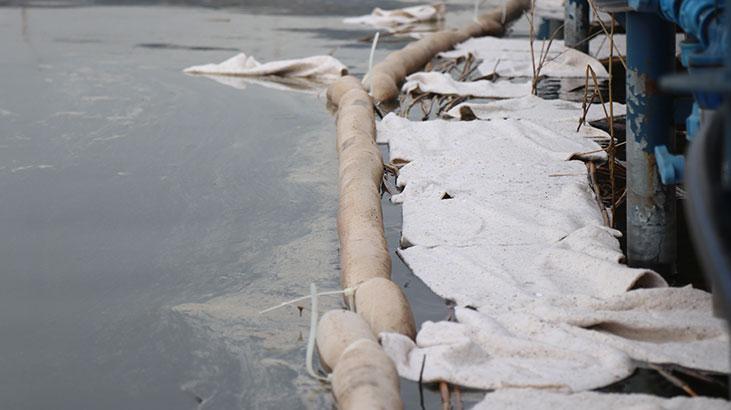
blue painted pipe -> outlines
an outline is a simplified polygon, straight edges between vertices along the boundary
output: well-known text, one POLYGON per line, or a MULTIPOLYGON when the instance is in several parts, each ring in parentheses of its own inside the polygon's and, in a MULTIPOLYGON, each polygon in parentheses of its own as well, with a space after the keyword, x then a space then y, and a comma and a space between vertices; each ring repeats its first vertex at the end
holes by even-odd
POLYGON ((654 269, 664 275, 673 274, 676 257, 676 220, 675 187, 662 185, 656 164, 655 146, 674 146, 673 97, 660 92, 658 84, 660 77, 673 72, 675 61, 675 30, 673 24, 652 13, 628 12, 626 18, 627 44, 627 211, 627 257, 630 266, 654 269))
POLYGON ((682 28, 684 32, 691 35, 702 43, 704 47, 709 45, 712 37, 716 36, 715 32, 717 28, 712 26, 719 24, 717 20, 718 12, 721 7, 720 3, 716 0, 628 0, 628 6, 635 11, 658 13, 668 20, 675 23, 682 28))
POLYGON ((537 40, 548 40, 550 36, 550 22, 548 19, 542 18, 541 21, 535 34, 537 40))
MULTIPOLYGON (((652 13, 656 13, 667 20, 676 24, 688 35, 681 45, 681 62, 691 75, 696 70, 723 66, 725 57, 731 40, 725 21, 728 17, 723 4, 718 0, 628 0, 628 6, 637 11, 652 13)), ((711 92, 707 91, 694 92, 694 96, 702 109, 715 109, 720 106, 722 98, 720 92, 711 92)))

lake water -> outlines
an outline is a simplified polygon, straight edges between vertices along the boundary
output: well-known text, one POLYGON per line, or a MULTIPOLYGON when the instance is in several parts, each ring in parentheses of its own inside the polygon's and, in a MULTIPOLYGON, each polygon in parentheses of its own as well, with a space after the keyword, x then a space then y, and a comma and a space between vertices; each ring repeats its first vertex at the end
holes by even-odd
MULTIPOLYGON (((127 2, 28 2, 0 1, 0 159, 0 407, 9 409, 250 408, 320 408, 332 406, 329 391, 305 375, 303 358, 309 318, 291 307, 260 316, 257 311, 307 292, 312 281, 325 290, 338 289, 337 176, 334 121, 322 95, 274 90, 252 84, 241 90, 181 73, 186 66, 224 60, 241 50, 262 61, 331 53, 358 74, 364 73, 370 44, 357 41, 372 31, 343 25, 341 16, 368 13, 374 5, 400 7, 414 3, 362 1, 127 2)), ((394 278, 412 297, 419 321, 445 317, 447 308, 395 259, 394 278)), ((384 201, 388 240, 395 249, 400 231, 400 209, 384 201)), ((376 58, 404 43, 384 41, 376 58)), ((457 18, 468 18, 471 6, 467 2, 457 7, 457 18)), ((404 382, 405 397, 413 403, 417 387, 404 382)), ((337 307, 340 300, 331 297, 324 307, 337 307)))
MULTIPOLYGON (((242 50, 262 61, 332 53, 359 76, 365 71, 370 44, 359 40, 373 31, 341 24, 341 17, 367 13, 375 6, 402 7, 415 2, 339 0, 85 1, 34 1, 0 0, 0 357, 0 408, 14 409, 316 409, 332 407, 331 393, 304 372, 304 353, 309 319, 294 307, 260 315, 259 310, 307 293, 310 282, 325 290, 339 289, 338 244, 335 218, 337 207, 337 165, 334 122, 322 95, 274 90, 254 84, 239 90, 202 77, 184 76, 183 67, 224 60, 242 50)), ((446 317, 448 310, 394 255, 393 278, 409 296, 418 323, 446 317)), ((603 390, 677 395, 683 392, 652 371, 641 370, 634 376, 603 390)), ((400 208, 389 203, 383 200, 386 235, 391 249, 397 248, 401 227, 400 208)), ((472 18, 472 1, 449 1, 448 27, 460 25, 472 18)), ((406 408, 419 408, 418 385, 401 380, 406 408)), ((383 36, 376 61, 405 41, 383 36)), ((439 409, 438 392, 425 388, 426 409, 439 409)), ((340 306, 338 298, 322 300, 322 309, 340 306)), ((515 30, 525 35, 527 25, 521 20, 515 30)), ((480 393, 467 394, 467 401, 480 399, 480 393)))

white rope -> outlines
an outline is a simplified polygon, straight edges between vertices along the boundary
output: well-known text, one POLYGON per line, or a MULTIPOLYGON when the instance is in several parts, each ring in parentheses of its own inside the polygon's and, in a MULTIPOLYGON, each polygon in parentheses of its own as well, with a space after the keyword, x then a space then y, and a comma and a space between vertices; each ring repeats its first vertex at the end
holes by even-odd
POLYGON ((364 76, 362 80, 363 85, 370 89, 370 76, 373 65, 374 60, 375 52, 380 36, 380 32, 376 32, 374 36, 369 57, 368 64, 368 71, 364 76))
POLYGON ((372 70, 375 52, 379 40, 380 34, 378 30, 374 36, 372 45, 369 57, 368 70, 369 73, 372 70))
POLYGON ((313 282, 310 286, 311 294, 311 312, 309 336, 306 353, 306 368, 308 373, 315 379, 325 382, 330 382, 331 376, 330 374, 325 377, 321 376, 314 371, 313 360, 318 318, 318 295, 316 290, 316 286, 313 282))
POLYGON ((348 299, 348 308, 353 311, 355 310, 354 297, 357 287, 352 287, 342 290, 317 293, 316 286, 313 282, 310 286, 310 295, 301 297, 281 303, 277 305, 261 311, 260 314, 266 313, 291 304, 308 299, 311 299, 311 307, 310 326, 306 354, 306 368, 308 373, 315 379, 325 382, 331 382, 331 373, 324 377, 315 372, 313 363, 314 351, 317 333, 317 326, 319 317, 318 306, 318 296, 324 296, 342 294, 348 299))

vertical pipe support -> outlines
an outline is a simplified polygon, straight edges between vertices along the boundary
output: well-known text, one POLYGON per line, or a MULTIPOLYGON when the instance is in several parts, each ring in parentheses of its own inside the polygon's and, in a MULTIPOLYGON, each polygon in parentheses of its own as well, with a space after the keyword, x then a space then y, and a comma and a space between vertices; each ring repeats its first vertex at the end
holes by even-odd
POLYGON ((589 15, 590 10, 588 0, 565 0, 565 15, 563 35, 564 35, 564 41, 566 46, 588 54, 589 52, 589 43, 588 39, 590 26, 589 15))
POLYGON ((659 77, 673 72, 675 61, 675 30, 673 24, 652 13, 627 12, 627 45, 627 189, 627 257, 629 266, 653 269, 665 276, 674 273, 677 247, 676 228, 676 205, 675 186, 666 186, 661 183, 655 157, 655 147, 663 145, 674 147, 673 97, 661 93, 658 86, 659 77))

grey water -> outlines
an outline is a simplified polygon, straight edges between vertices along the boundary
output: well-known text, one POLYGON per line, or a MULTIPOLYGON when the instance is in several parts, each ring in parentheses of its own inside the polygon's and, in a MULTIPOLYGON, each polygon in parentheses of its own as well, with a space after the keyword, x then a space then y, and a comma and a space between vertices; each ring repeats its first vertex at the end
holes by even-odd
MULTIPOLYGON (((325 290, 338 289, 338 247, 335 219, 337 204, 337 161, 334 145, 334 121, 321 94, 280 91, 252 84, 241 90, 181 73, 186 66, 221 61, 241 50, 262 61, 331 53, 357 73, 365 72, 369 44, 357 41, 371 30, 342 25, 342 16, 367 13, 375 6, 398 7, 413 3, 373 1, 0 1, 0 354, 0 408, 15 409, 243 408, 252 409, 330 408, 333 404, 328 389, 311 380, 304 371, 304 351, 309 319, 294 307, 260 315, 259 310, 307 293, 310 282, 325 290)), ((441 319, 447 308, 395 258, 394 278, 416 302, 417 320, 441 319)), ((400 210, 384 201, 388 240, 395 249, 400 232, 400 210)), ((417 400, 415 384, 404 383, 406 400, 417 400)), ((399 43, 386 43, 379 50, 379 58, 399 43)), ((338 307, 340 300, 331 297, 324 307, 338 307)))
MULTIPOLYGON (((416 2, 357 0, 0 0, 0 409, 316 409, 333 407, 330 391, 306 375, 303 364, 309 312, 292 307, 260 316, 260 310, 307 293, 310 282, 325 290, 339 289, 338 245, 336 229, 337 175, 334 121, 321 94, 284 91, 249 83, 240 89, 181 73, 186 66, 222 61, 241 50, 263 61, 323 54, 334 55, 359 75, 366 71, 370 44, 360 40, 374 33, 370 29, 343 25, 341 18, 369 12, 373 7, 403 7, 416 2)), ((408 295, 418 322, 445 319, 449 309, 394 255, 393 279, 408 295)), ((645 369, 603 391, 640 392, 671 396, 683 392, 650 370, 645 369)), ((400 207, 390 203, 386 194, 383 200, 385 231, 391 250, 398 247, 401 228, 400 207)), ((473 1, 449 1, 448 27, 470 20, 473 1)), ((407 409, 421 408, 418 384, 402 380, 402 393, 407 409)), ((382 37, 375 60, 406 43, 404 39, 382 37)), ((426 409, 440 409, 438 392, 424 385, 426 409)), ((481 399, 480 392, 465 392, 465 403, 481 399)), ((323 301, 322 309, 340 306, 337 297, 323 301)))

